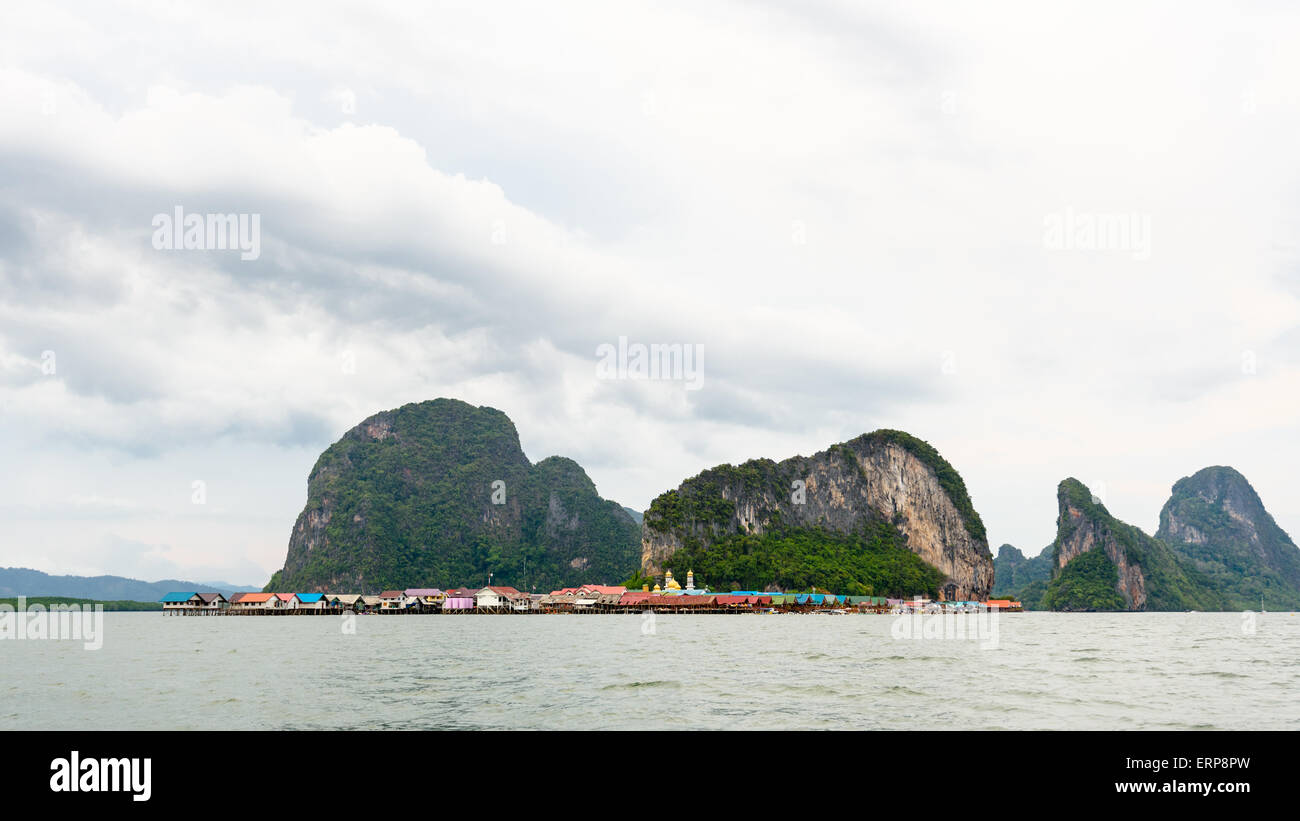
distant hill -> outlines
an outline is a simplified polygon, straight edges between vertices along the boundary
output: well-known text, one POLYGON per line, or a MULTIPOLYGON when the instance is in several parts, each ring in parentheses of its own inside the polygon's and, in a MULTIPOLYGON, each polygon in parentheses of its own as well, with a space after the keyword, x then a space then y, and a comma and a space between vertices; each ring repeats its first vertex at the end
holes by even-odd
POLYGON ((96 605, 102 607, 104 612, 126 611, 145 612, 154 612, 163 610, 160 602, 144 602, 132 600, 103 600, 53 596, 24 596, 22 602, 16 597, 0 598, 0 605, 5 605, 17 609, 20 605, 25 603, 29 608, 36 604, 48 608, 60 605, 96 605))
POLYGON ((634 520, 639 528, 643 522, 643 512, 624 506, 623 505, 623 510, 634 520))
POLYGON ((994 583, 994 566, 983 524, 956 469, 930 444, 902 431, 878 430, 832 446, 809 457, 797 456, 778 462, 763 458, 712 467, 655 498, 646 512, 642 543, 642 577, 656 577, 669 569, 679 578, 693 570, 696 580, 718 589, 826 589, 843 594, 889 596, 940 595, 949 600, 986 599, 994 583))
POLYGON ((1187 558, 1218 587, 1233 609, 1253 609, 1259 607, 1262 599, 1266 609, 1294 609, 1300 606, 1300 550, 1265 509, 1258 495, 1244 476, 1230 467, 1216 466, 1206 468, 1177 482, 1160 515, 1160 526, 1156 535, 1168 543, 1175 552, 1187 558))
POLYGON ((1039 609, 1039 603, 1052 576, 1052 545, 1047 547, 1036 556, 1028 558, 1017 548, 1009 544, 1002 544, 994 561, 995 574, 994 597, 1008 597, 1020 600, 1027 609, 1039 609))
POLYGON ((0 597, 33 596, 52 596, 111 601, 127 601, 155 602, 170 592, 219 592, 227 596, 234 592, 249 592, 261 589, 253 586, 235 585, 222 582, 202 583, 179 580, 165 580, 149 582, 114 575, 91 576, 52 575, 39 571, 23 568, 0 568, 0 597))
POLYGON ((1062 480, 1058 488, 1058 532, 1053 547, 1053 576, 1041 601, 1046 609, 1066 611, 1126 610, 1130 611, 1225 610, 1225 602, 1214 584, 1186 558, 1174 552, 1165 542, 1113 517, 1099 500, 1077 479, 1062 480))
POLYGON ((291 533, 284 567, 271 578, 267 591, 376 593, 385 588, 483 586, 492 572, 495 584, 542 590, 587 583, 616 584, 635 572, 640 552, 640 529, 630 514, 614 501, 603 499, 582 467, 572 460, 554 455, 533 464, 523 452, 515 426, 503 411, 443 398, 377 413, 358 424, 321 454, 308 479, 307 502, 291 533))

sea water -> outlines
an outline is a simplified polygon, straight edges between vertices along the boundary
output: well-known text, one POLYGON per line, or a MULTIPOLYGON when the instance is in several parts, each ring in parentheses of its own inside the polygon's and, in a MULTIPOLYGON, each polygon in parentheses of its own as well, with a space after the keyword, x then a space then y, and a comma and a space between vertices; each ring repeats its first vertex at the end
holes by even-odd
POLYGON ((995 642, 945 637, 941 631, 902 631, 890 615, 588 615, 299 617, 166 617, 158 613, 105 613, 102 648, 86 649, 80 641, 0 640, 0 729, 890 729, 1300 729, 1300 616, 1290 613, 1000 614, 995 642))

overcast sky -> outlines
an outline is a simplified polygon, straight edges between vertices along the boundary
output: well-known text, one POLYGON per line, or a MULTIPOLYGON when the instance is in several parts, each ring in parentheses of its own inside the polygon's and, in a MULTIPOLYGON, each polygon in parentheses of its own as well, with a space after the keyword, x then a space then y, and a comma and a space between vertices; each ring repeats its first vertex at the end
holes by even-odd
POLYGON ((715 463, 808 454, 876 427, 902 428, 934 444, 962 473, 994 547, 1007 541, 1034 555, 1054 538, 1056 483, 1071 475, 1092 486, 1115 514, 1151 532, 1173 482, 1209 464, 1232 464, 1248 477, 1285 530, 1300 534, 1297 415, 1300 398, 1300 19, 1286 4, 1244 4, 1241 14, 1176 3, 439 3, 436 10, 372 1, 354 9, 238 3, 4 4, 0 23, 0 566, 261 584, 281 565, 317 454, 367 415, 412 401, 451 396, 508 413, 532 461, 557 453, 579 461, 605 496, 635 508, 715 463), (703 345, 703 384, 597 379, 597 347, 628 341, 703 345), (183 212, 260 215, 260 257, 242 261, 238 250, 156 250, 153 219, 183 212))

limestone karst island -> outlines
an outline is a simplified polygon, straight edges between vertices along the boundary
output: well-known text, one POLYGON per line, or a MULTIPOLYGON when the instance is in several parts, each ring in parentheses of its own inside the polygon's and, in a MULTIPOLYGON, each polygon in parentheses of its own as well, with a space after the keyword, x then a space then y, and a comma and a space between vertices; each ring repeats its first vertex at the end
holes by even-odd
POLYGON ((601 497, 580 464, 556 455, 533 464, 525 455, 512 421, 500 410, 439 398, 382 412, 362 421, 322 454, 308 477, 308 500, 292 529, 284 566, 260 593, 173 592, 162 600, 164 612, 207 615, 639 613, 643 612, 754 613, 946 612, 1044 610, 1079 611, 1226 610, 1251 606, 1293 608, 1300 605, 1300 550, 1272 519, 1246 479, 1228 466, 1207 468, 1176 483, 1154 536, 1114 518, 1085 485, 1070 477, 1058 485, 1057 539, 1036 557, 1004 544, 994 560, 984 527, 958 471, 932 445, 900 430, 876 430, 811 455, 718 465, 665 490, 641 514, 601 497))

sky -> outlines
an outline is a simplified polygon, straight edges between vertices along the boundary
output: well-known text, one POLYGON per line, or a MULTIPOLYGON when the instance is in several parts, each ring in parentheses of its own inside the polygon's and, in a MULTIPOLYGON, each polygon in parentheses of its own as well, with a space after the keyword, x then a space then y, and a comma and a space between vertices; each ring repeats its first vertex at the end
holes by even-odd
POLYGON ((876 428, 901 428, 933 444, 962 474, 994 547, 1009 542, 1033 556, 1054 539, 1058 481, 1082 479, 1115 515, 1152 533, 1173 482, 1211 464, 1237 467, 1286 531, 1300 534, 1297 409, 1300 396, 1300 60, 1300 9, 1273 2, 1211 8, 1175 3, 842 3, 806 2, 316 4, 6 3, 0 13, 0 567, 261 585, 282 562, 316 456, 367 415, 414 401, 450 396, 508 413, 531 460, 563 454, 582 463, 602 495, 637 509, 711 465, 811 453, 876 428), (618 342, 684 345, 701 352, 699 380, 608 378, 596 352, 618 342), (256 216, 258 249, 164 247, 157 220, 181 213, 256 216))

